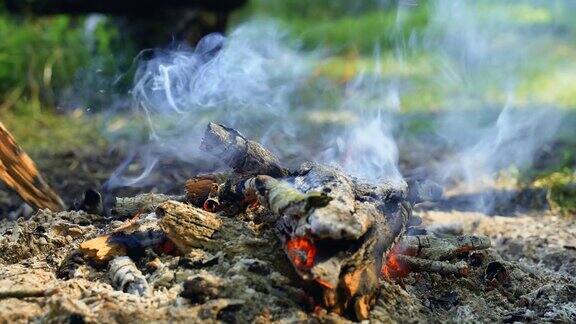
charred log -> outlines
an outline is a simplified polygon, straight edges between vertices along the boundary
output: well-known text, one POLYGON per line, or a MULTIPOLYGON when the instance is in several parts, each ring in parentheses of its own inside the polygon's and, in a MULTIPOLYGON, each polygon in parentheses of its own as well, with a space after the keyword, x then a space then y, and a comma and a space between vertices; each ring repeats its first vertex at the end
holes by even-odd
POLYGON ((276 216, 276 228, 287 256, 300 276, 321 292, 318 298, 327 309, 340 313, 351 311, 357 319, 367 319, 370 308, 378 287, 378 270, 384 251, 393 244, 404 231, 411 214, 411 206, 403 201, 406 196, 406 185, 394 186, 388 184, 378 187, 358 183, 336 168, 310 163, 291 173, 280 167, 278 159, 257 143, 247 139, 235 130, 216 124, 209 124, 202 146, 204 150, 221 159, 236 172, 234 183, 226 185, 221 194, 228 197, 243 197, 245 202, 252 203, 256 200, 276 216))
POLYGON ((235 130, 216 123, 210 123, 206 130, 202 141, 201 148, 205 151, 220 159, 237 173, 244 175, 267 175, 275 177, 287 176, 287 171, 281 166, 277 157, 260 144, 254 141, 246 139, 241 133, 235 130))

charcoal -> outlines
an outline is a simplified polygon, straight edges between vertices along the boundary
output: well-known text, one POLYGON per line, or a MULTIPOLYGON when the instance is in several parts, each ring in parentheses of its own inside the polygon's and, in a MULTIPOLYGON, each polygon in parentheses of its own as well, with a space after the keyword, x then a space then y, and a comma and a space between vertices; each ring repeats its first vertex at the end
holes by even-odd
POLYGON ((209 300, 217 298, 221 296, 222 292, 221 281, 219 278, 205 274, 200 274, 187 280, 183 284, 183 290, 180 295, 183 297, 188 299, 195 303, 203 303, 209 300))

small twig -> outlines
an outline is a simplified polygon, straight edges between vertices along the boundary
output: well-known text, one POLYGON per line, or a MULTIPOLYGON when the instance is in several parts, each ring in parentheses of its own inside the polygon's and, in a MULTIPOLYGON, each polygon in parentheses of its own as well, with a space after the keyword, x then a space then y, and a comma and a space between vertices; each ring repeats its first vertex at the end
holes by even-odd
POLYGON ((52 288, 50 289, 26 289, 16 290, 0 291, 0 299, 15 298, 21 299, 22 298, 30 298, 47 297, 52 295, 56 293, 57 289, 52 288))
POLYGON ((464 262, 460 262, 453 264, 443 261, 439 261, 423 259, 418 258, 404 255, 398 255, 397 257, 399 262, 406 264, 411 271, 416 272, 424 272, 437 273, 441 275, 447 275, 466 276, 469 270, 467 266, 464 262))

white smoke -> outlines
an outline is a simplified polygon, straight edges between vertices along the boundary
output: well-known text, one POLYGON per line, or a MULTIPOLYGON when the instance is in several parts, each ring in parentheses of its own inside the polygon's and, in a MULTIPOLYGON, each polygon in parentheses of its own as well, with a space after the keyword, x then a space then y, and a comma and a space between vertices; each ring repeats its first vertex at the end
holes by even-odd
MULTIPOLYGON (((437 80, 443 95, 443 111, 436 124, 436 130, 454 152, 437 163, 437 176, 446 185, 454 181, 462 183, 470 190, 482 190, 485 184, 493 185, 499 171, 512 167, 521 169, 530 166, 538 151, 553 140, 560 124, 562 113, 557 109, 545 109, 532 106, 524 108, 515 105, 516 85, 522 82, 531 63, 538 60, 538 50, 542 45, 535 41, 533 35, 525 34, 511 23, 506 11, 486 11, 485 3, 439 0, 434 3, 431 21, 423 42, 425 50, 434 54, 441 67, 437 80), (487 92, 495 98, 486 102, 487 92), (493 110, 501 110, 496 115, 493 110)), ((480 201, 478 207, 486 209, 492 208, 492 201, 480 201)))
MULTIPOLYGON (((381 65, 381 50, 375 44, 374 67, 360 71, 343 84, 317 74, 317 68, 326 57, 325 53, 304 51, 277 25, 269 21, 252 21, 237 28, 226 37, 215 35, 206 36, 194 49, 184 47, 168 50, 155 50, 149 58, 141 60, 132 94, 136 105, 147 118, 150 129, 150 141, 134 156, 143 155, 144 160, 156 164, 157 160, 146 156, 164 157, 168 156, 190 161, 202 155, 197 148, 207 121, 224 123, 263 143, 286 161, 312 160, 337 164, 353 175, 372 182, 400 180, 398 137, 406 136, 400 116, 410 80, 384 74, 381 65), (339 121, 334 123, 318 121, 316 116, 328 116, 339 121)), ((438 138, 442 138, 447 153, 436 165, 434 176, 445 185, 457 180, 474 187, 482 179, 494 179, 498 171, 513 166, 528 167, 538 151, 553 139, 562 115, 557 110, 524 108, 514 102, 515 92, 527 67, 542 46, 508 22, 508 14, 485 10, 484 4, 476 2, 439 0, 432 2, 428 25, 424 34, 401 30, 402 22, 418 2, 399 8, 397 30, 391 31, 398 40, 392 54, 396 63, 404 68, 413 68, 409 57, 421 55, 434 74, 428 82, 442 99, 439 109, 431 120, 438 138), (492 94, 493 99, 487 99, 486 93, 492 94), (407 40, 400 35, 409 35, 407 40)), ((144 167, 145 174, 131 178, 123 178, 121 171, 116 174, 116 185, 137 185, 153 167, 144 167)), ((433 163, 429 158, 411 164, 428 167, 433 163)), ((422 147, 437 144, 424 137, 422 147)))
POLYGON ((250 137, 261 141, 284 159, 292 159, 298 161, 311 160, 339 164, 352 173, 368 180, 387 178, 400 179, 397 164, 398 152, 391 134, 393 124, 379 113, 386 102, 381 94, 391 97, 386 85, 361 75, 353 80, 345 90, 338 84, 326 80, 313 91, 319 91, 306 98, 302 98, 316 78, 314 67, 322 61, 322 54, 301 51, 281 30, 279 26, 269 21, 257 21, 241 25, 226 38, 220 35, 210 35, 202 39, 194 49, 182 48, 173 50, 153 51, 151 59, 143 60, 138 69, 134 88, 132 92, 136 105, 145 116, 150 128, 150 142, 142 147, 136 156, 144 155, 145 173, 129 178, 122 175, 122 167, 108 185, 138 185, 153 168, 146 163, 157 160, 147 155, 176 157, 189 161, 202 154, 197 149, 207 121, 216 121, 238 129, 250 137), (323 91, 337 93, 338 103, 329 113, 349 112, 361 118, 347 124, 344 131, 311 124, 309 116, 317 112, 326 113, 323 91), (361 111, 356 107, 367 107, 361 111))

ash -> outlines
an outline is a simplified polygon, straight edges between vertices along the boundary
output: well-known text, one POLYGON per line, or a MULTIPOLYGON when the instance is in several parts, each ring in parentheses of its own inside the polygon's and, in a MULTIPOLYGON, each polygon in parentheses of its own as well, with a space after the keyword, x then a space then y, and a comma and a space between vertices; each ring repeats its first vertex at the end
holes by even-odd
MULTIPOLYGON (((259 220, 266 219, 265 211, 257 208, 227 219, 231 230, 226 253, 202 248, 193 249, 187 255, 172 255, 151 249, 143 251, 136 249, 126 252, 149 285, 149 292, 141 295, 116 290, 108 266, 73 255, 84 241, 120 227, 124 222, 106 220, 100 216, 75 211, 54 213, 42 210, 31 218, 14 221, 3 220, 0 224, 1 238, 0 263, 0 292, 43 290, 46 296, 23 298, 1 298, 0 303, 0 317, 9 322, 51 321, 62 322, 81 320, 89 322, 161 321, 234 322, 304 321, 323 322, 329 321, 346 322, 344 317, 316 309, 290 265, 271 226, 259 220)), ((496 246, 485 254, 485 258, 476 261, 467 277, 459 278, 426 273, 411 274, 400 282, 381 281, 381 289, 370 316, 371 322, 477 321, 525 322, 530 321, 573 322, 576 318, 576 287, 575 282, 576 268, 575 229, 569 219, 550 216, 488 217, 479 213, 445 212, 422 210, 424 224, 433 224, 436 231, 446 230, 488 235, 496 246), (494 262, 502 263, 508 275, 487 280, 487 268, 494 262)))

